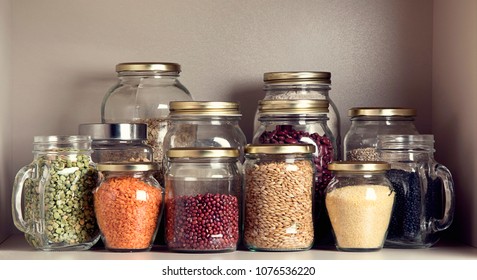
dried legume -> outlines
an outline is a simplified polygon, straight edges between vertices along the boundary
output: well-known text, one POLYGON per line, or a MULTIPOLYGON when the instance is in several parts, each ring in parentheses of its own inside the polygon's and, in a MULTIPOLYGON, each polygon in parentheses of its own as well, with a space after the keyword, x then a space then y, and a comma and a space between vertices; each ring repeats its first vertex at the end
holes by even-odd
POLYGON ((97 172, 88 155, 79 154, 65 155, 58 154, 39 156, 37 163, 38 167, 49 166, 49 169, 43 168, 38 173, 47 172, 49 176, 45 176, 46 182, 31 179, 25 180, 25 220, 44 226, 43 230, 47 239, 45 244, 41 237, 26 234, 28 242, 35 248, 51 246, 55 247, 61 244, 65 246, 93 242, 97 239, 99 231, 96 222, 93 206, 93 196, 92 192, 97 182, 97 172), (44 203, 44 222, 40 221, 42 216, 40 203, 44 203), (42 202, 41 187, 44 186, 44 196, 42 202))
POLYGON ((442 204, 441 182, 437 179, 433 179, 426 176, 425 198, 423 203, 422 198, 421 182, 419 178, 419 174, 398 169, 392 169, 387 172, 387 177, 391 182, 396 193, 396 204, 393 212, 389 229, 388 240, 407 240, 410 242, 427 242, 421 239, 421 235, 424 236, 428 233, 423 233, 422 222, 430 220, 437 217, 441 217, 443 212, 442 204))
POLYGON ((245 174, 245 200, 244 243, 252 250, 294 250, 307 249, 312 246, 314 237, 312 207, 312 195, 314 170, 310 161, 297 161, 293 163, 271 161, 267 162, 260 162, 250 167, 246 167, 245 174))
POLYGON ((238 199, 235 195, 215 194, 207 193, 193 196, 180 196, 167 200, 166 209, 167 216, 166 223, 166 240, 169 249, 180 251, 212 251, 235 250, 236 248, 239 236, 239 206, 238 199))
POLYGON ((111 250, 142 250, 150 248, 156 233, 161 211, 162 195, 162 190, 148 184, 137 178, 126 176, 124 177, 112 177, 101 183, 94 193, 94 204, 97 218, 104 242, 107 248, 111 250))
POLYGON ((390 220, 395 195, 388 186, 374 185, 359 185, 337 188, 327 194, 326 199, 326 205, 336 239, 337 247, 341 249, 380 249, 383 245, 390 220))

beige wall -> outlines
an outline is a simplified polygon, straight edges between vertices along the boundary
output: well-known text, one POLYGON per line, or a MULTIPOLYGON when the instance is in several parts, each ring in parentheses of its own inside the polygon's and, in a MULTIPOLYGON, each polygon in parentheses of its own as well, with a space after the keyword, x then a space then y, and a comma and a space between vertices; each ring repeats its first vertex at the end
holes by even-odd
POLYGON ((457 207, 454 231, 460 240, 477 247, 477 171, 477 127, 476 123, 477 115, 477 1, 471 0, 460 0, 456 1, 436 0, 434 4, 433 74, 433 110, 432 127, 437 139, 437 159, 446 164, 454 175, 457 207))
POLYGON ((0 0, 0 101, 0 187, 0 242, 8 236, 11 218, 10 209, 10 190, 11 188, 9 167, 11 166, 11 155, 10 151, 11 147, 10 136, 10 115, 9 111, 10 105, 10 98, 11 94, 10 89, 10 35, 11 28, 10 21, 10 2, 7 0, 0 0))
MULTIPOLYGON (((32 136, 42 134, 75 134, 79 123, 99 121, 101 100, 115 79, 114 64, 126 61, 171 61, 181 63, 183 67, 182 80, 197 100, 236 100, 241 102, 244 116, 241 125, 250 141, 252 135, 253 117, 257 101, 262 98, 262 74, 269 71, 304 70, 323 70, 332 72, 332 90, 330 94, 342 114, 342 133, 347 131, 349 124, 347 109, 354 106, 412 106, 418 109, 417 126, 422 133, 431 132, 432 54, 432 0, 341 0, 337 1, 319 0, 259 0, 228 1, 220 0, 185 1, 133 0, 73 1, 55 0, 30 1, 26 0, 0 0, 4 5, 10 3, 12 7, 10 32, 12 36, 12 67, 2 62, 0 69, 11 77, 12 90, 8 95, 2 90, 2 98, 11 99, 8 104, 12 111, 6 116, 11 118, 13 141, 8 150, 14 154, 9 175, 2 180, 10 180, 20 167, 31 162, 32 136)), ((2 184, 2 204, 9 204, 10 200, 8 195, 11 184, 2 184)), ((1 34, 0 45, 8 45, 9 40, 1 34)), ((4 219, 10 221, 10 213, 1 213, 4 219)), ((2 9, 1 20, 8 20, 3 15, 8 13, 2 9)), ((6 141, 8 134, 2 133, 2 141, 6 141)))

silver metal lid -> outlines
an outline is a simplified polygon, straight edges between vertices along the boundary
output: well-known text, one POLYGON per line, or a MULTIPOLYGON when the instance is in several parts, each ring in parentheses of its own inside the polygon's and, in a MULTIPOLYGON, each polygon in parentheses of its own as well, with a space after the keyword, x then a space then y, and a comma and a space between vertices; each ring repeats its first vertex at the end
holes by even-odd
POLYGON ((147 124, 141 123, 90 123, 86 124, 79 124, 79 135, 90 135, 92 140, 105 140, 109 139, 122 140, 147 140, 147 124))

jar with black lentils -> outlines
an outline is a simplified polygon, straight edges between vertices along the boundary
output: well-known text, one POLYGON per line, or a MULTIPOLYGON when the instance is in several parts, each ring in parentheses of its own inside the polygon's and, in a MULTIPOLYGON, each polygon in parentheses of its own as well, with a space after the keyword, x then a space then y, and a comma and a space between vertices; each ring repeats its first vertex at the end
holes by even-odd
POLYGON ((316 147, 312 156, 316 171, 315 173, 314 188, 315 217, 320 231, 316 232, 316 238, 317 244, 324 243, 322 244, 332 243, 331 227, 325 211, 324 202, 324 192, 332 177, 331 173, 328 169, 328 164, 338 159, 336 141, 335 137, 328 126, 328 118, 327 114, 329 106, 329 102, 325 100, 305 99, 299 100, 261 100, 259 103, 259 119, 260 125, 254 134, 252 144, 310 144, 316 147))
POLYGON ((19 170, 15 178, 12 198, 13 218, 16 227, 25 234, 25 238, 32 247, 46 251, 61 250, 85 250, 91 248, 98 240, 100 235, 95 216, 93 201, 93 190, 96 186, 98 174, 97 169, 91 158, 91 138, 87 136, 75 136, 35 136, 33 146, 34 159, 31 163, 19 170))
POLYGON ((432 246, 440 240, 441 233, 452 224, 455 209, 454 185, 451 173, 445 166, 437 162, 434 158, 434 135, 379 135, 378 140, 378 155, 382 160, 390 163, 392 168, 385 173, 393 186, 396 195, 396 199, 387 237, 384 247, 413 248, 427 248, 432 246))
POLYGON ((416 115, 416 110, 411 108, 387 107, 355 107, 348 110, 348 114, 350 118, 351 125, 343 140, 343 159, 349 161, 378 161, 376 148, 378 135, 399 134, 419 134, 414 122, 416 115))
POLYGON ((169 250, 183 252, 224 252, 236 250, 239 240, 241 215, 242 175, 239 158, 240 154, 238 149, 234 148, 170 148, 167 153, 168 162, 165 177, 166 196, 165 200, 166 212, 165 231, 166 243, 169 250))

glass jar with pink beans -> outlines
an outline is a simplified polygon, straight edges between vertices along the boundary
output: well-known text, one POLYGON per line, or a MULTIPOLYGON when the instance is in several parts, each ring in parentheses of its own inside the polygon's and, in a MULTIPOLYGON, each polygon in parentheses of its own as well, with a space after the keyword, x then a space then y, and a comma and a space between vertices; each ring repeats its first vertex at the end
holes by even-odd
POLYGON ((166 204, 165 236, 168 249, 172 251, 185 252, 222 252, 235 251, 239 242, 241 218, 242 173, 239 158, 239 150, 235 148, 172 148, 167 152, 168 164, 165 174, 166 204))

